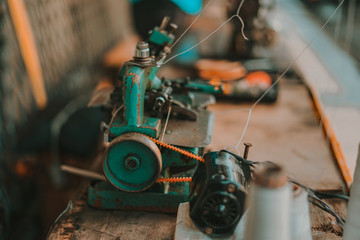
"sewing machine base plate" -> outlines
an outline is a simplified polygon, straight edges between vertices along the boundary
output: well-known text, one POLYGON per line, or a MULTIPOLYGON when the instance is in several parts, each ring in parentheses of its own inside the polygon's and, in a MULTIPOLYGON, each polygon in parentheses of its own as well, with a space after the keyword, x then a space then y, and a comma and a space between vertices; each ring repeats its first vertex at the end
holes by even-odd
POLYGON ((127 210, 148 211, 153 212, 161 212, 176 213, 180 203, 187 202, 189 197, 189 183, 181 183, 171 184, 167 192, 168 193, 147 191, 141 192, 126 192, 118 190, 109 183, 101 181, 92 181, 88 189, 88 204, 92 207, 99 209, 103 209, 112 210, 116 209, 127 210))

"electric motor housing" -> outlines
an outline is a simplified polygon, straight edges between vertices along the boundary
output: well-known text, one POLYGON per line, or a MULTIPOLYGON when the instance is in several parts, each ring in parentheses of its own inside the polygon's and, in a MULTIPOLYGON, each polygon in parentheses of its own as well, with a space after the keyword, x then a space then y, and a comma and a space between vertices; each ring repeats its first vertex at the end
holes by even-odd
POLYGON ((211 152, 204 155, 205 163, 199 166, 195 173, 190 186, 191 190, 190 195, 190 216, 195 225, 202 231, 207 234, 213 236, 220 236, 231 235, 234 231, 244 211, 244 206, 247 190, 248 180, 246 176, 249 176, 249 167, 244 165, 231 154, 225 151, 211 152))

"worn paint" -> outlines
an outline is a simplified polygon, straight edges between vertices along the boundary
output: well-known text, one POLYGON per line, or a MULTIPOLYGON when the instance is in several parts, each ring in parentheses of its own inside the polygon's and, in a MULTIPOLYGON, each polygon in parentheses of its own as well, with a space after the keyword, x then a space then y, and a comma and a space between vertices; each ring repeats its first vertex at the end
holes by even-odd
POLYGON ((89 193, 88 201, 89 205, 96 208, 107 209, 116 209, 139 210, 159 212, 176 212, 178 205, 182 202, 188 202, 189 183, 178 183, 173 185, 168 194, 156 192, 138 192, 132 193, 120 191, 117 190, 107 182, 97 182, 90 185, 88 195, 89 193))

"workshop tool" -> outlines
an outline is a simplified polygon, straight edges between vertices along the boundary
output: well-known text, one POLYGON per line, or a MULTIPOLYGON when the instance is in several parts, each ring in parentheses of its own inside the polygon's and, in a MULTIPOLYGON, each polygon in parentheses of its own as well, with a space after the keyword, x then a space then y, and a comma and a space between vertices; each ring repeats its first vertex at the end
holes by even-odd
POLYGON ((218 93, 214 93, 217 97, 237 99, 238 100, 252 100, 257 99, 267 91, 268 91, 263 101, 268 102, 276 102, 278 95, 278 85, 272 86, 276 79, 276 67, 271 64, 265 59, 261 59, 243 60, 242 63, 238 61, 219 60, 207 59, 203 59, 196 62, 195 66, 201 79, 196 81, 200 83, 207 82, 212 85, 222 89, 223 91, 218 93))
POLYGON ((193 92, 196 88, 207 89, 209 93, 222 90, 208 84, 194 84, 190 81, 184 81, 182 85, 176 81, 170 81, 160 80, 157 76, 157 71, 167 55, 171 51, 169 47, 174 39, 175 24, 169 23, 170 19, 165 17, 160 26, 151 31, 148 40, 137 43, 134 58, 122 66, 119 76, 120 82, 111 95, 111 102, 114 110, 110 120, 105 127, 104 140, 108 145, 104 155, 104 174, 108 181, 94 181, 89 188, 88 203, 94 207, 108 209, 137 209, 155 211, 176 211, 178 204, 189 200, 189 182, 199 163, 204 162, 202 156, 204 147, 210 144, 213 126, 213 115, 205 109, 207 105, 216 102, 211 94, 193 92))
POLYGON ((242 158, 238 156, 236 157, 228 151, 219 151, 217 152, 211 152, 204 155, 205 164, 199 166, 195 173, 191 183, 190 208, 190 216, 195 225, 203 232, 212 236, 222 236, 231 235, 234 231, 244 211, 245 199, 250 178, 250 168, 248 163, 242 158))

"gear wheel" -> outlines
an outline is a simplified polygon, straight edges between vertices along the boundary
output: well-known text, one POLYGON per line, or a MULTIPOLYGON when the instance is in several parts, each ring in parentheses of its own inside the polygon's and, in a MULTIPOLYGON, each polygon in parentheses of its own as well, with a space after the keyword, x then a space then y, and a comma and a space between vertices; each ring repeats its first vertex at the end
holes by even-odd
POLYGON ((112 185, 121 190, 129 192, 136 192, 145 190, 155 183, 159 177, 162 167, 161 154, 155 143, 143 135, 132 133, 127 133, 115 138, 108 147, 105 152, 104 169, 105 176, 112 185))

